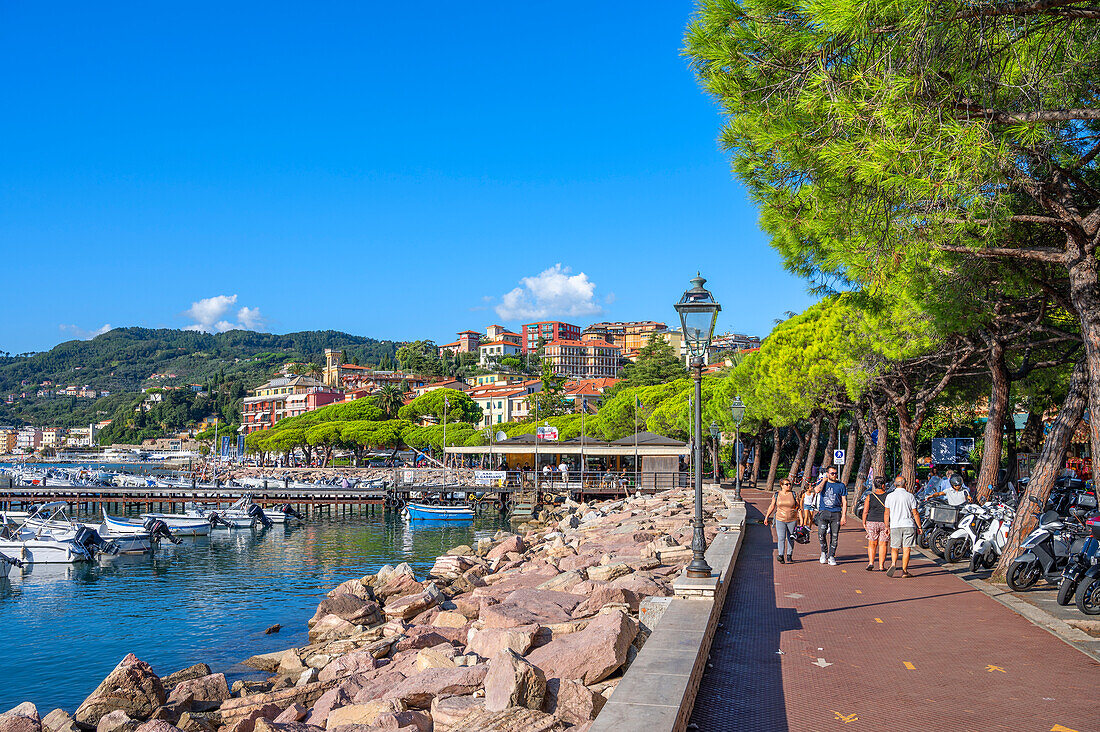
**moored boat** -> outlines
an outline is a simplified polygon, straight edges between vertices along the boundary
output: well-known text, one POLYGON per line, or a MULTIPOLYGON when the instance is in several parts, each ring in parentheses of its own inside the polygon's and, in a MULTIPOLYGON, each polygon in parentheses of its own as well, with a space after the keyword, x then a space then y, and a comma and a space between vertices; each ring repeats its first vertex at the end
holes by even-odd
POLYGON ((112 535, 142 534, 147 533, 146 521, 150 519, 163 521, 167 526, 170 533, 173 537, 194 536, 207 536, 212 528, 208 519, 195 519, 191 517, 182 516, 177 519, 173 519, 171 514, 144 514, 142 521, 137 521, 108 515, 104 510, 103 515, 103 523, 112 535))
POLYGON ((23 566, 22 561, 15 559, 0 552, 0 579, 7 578, 13 568, 23 566))
POLYGON ((473 509, 467 506, 430 505, 415 503, 408 503, 403 512, 404 516, 411 520, 471 520, 475 517, 473 509))

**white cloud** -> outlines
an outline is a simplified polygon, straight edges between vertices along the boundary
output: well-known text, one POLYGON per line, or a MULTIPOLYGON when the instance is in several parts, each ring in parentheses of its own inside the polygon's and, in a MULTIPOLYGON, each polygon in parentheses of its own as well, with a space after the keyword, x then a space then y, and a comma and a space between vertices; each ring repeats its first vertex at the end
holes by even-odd
POLYGON ((96 329, 90 331, 79 327, 74 324, 60 324, 59 329, 63 332, 69 333, 75 337, 82 340, 87 340, 103 334, 113 329, 113 325, 105 324, 96 329))
POLYGON ((495 310, 499 317, 507 321, 544 319, 554 317, 576 317, 598 315, 604 311, 595 300, 595 285, 585 273, 571 274, 571 269, 558 263, 535 276, 522 278, 518 287, 503 295, 495 310))
POLYGON ((196 322, 182 328, 185 330, 218 333, 236 329, 243 330, 263 330, 265 322, 258 308, 243 306, 237 311, 237 323, 232 322, 224 317, 236 304, 238 296, 234 295, 219 295, 202 299, 193 303, 183 314, 196 322))

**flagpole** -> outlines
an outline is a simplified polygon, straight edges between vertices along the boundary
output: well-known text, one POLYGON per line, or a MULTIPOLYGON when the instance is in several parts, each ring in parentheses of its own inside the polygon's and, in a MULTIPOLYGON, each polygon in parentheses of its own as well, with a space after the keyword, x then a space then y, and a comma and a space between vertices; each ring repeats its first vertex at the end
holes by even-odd
POLYGON ((447 420, 447 416, 449 404, 449 400, 445 395, 444 404, 443 437, 443 486, 446 487, 446 460, 447 456, 446 451, 447 441, 446 436, 447 420))

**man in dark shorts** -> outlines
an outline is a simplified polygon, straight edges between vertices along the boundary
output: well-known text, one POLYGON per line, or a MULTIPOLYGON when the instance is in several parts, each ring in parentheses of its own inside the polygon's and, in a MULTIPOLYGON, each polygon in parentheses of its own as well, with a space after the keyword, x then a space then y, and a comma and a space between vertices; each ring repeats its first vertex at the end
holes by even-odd
POLYGON ((835 559, 840 527, 846 524, 847 500, 847 486, 838 480, 838 470, 836 466, 830 466, 814 488, 820 499, 816 518, 822 552, 819 561, 833 566, 837 564, 835 559))

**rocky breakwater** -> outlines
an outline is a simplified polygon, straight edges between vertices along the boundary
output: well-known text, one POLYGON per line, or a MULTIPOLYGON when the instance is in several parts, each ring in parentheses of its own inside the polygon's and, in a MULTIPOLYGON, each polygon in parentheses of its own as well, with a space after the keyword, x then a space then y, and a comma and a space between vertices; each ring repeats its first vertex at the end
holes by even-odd
MULTIPOLYGON (((418 579, 407 564, 383 567, 377 574, 346 581, 328 593, 309 622, 309 645, 253 657, 244 662, 269 674, 265 680, 228 682, 203 664, 161 678, 135 656, 127 656, 72 715, 57 709, 42 718, 29 702, 0 715, 0 732, 425 732, 471 731, 534 732, 588 729, 650 633, 639 619, 639 609, 656 597, 671 596, 671 583, 690 558, 692 498, 690 491, 673 491, 590 505, 570 503, 542 514, 515 534, 503 533, 472 546, 458 546, 439 558, 426 577, 418 579)), ((707 524, 725 510, 720 495, 706 497, 707 524)))

